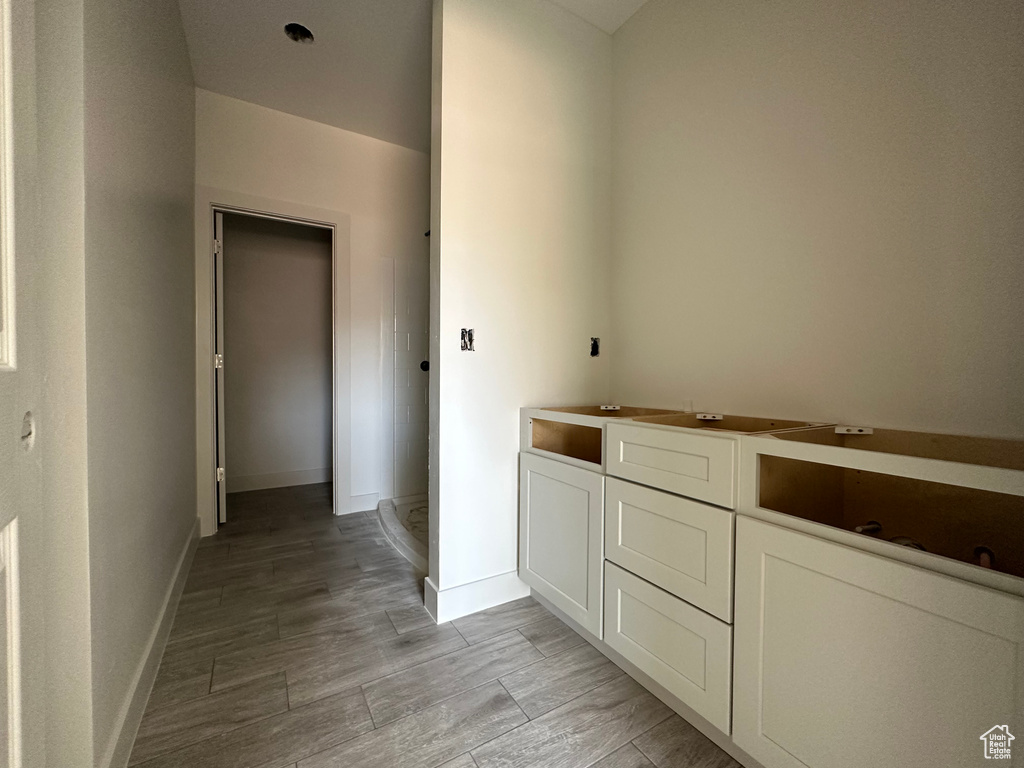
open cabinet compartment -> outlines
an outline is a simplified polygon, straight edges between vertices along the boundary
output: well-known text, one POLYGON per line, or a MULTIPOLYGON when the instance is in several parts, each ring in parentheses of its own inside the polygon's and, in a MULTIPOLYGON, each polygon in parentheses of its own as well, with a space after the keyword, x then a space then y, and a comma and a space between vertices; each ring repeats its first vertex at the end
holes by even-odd
POLYGON ((609 421, 632 419, 643 416, 664 416, 679 413, 671 410, 621 406, 616 410, 603 410, 601 405, 549 407, 523 409, 523 426, 521 450, 532 450, 556 457, 560 456, 596 468, 603 467, 603 425, 609 421))
MULTIPOLYGON (((758 460, 758 507, 855 533, 855 527, 877 523, 881 529, 856 534, 887 542, 896 539, 892 546, 911 546, 914 541, 926 552, 982 568, 984 560, 991 570, 1024 579, 1024 496, 832 464, 760 453, 758 460)), ((821 429, 775 435, 782 440, 1020 471, 1024 469, 1024 442, 877 429, 873 434, 836 434, 834 429, 821 429)))
POLYGON ((531 444, 533 448, 599 465, 602 463, 602 428, 598 426, 587 426, 579 424, 535 418, 532 421, 531 444))

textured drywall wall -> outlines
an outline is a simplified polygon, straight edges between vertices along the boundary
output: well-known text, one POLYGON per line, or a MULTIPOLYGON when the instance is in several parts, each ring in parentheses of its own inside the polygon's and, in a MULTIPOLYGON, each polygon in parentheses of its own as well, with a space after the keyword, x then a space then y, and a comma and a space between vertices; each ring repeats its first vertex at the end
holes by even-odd
POLYGON ((590 336, 607 337, 610 178, 611 42, 609 35, 545 0, 445 0, 434 23, 441 25, 440 61, 435 62, 435 189, 432 231, 432 374, 432 423, 437 428, 430 504, 439 513, 437 588, 444 590, 512 571, 517 567, 518 410, 521 406, 600 401, 607 395, 607 357, 589 357, 590 336), (460 328, 475 328, 476 352, 460 351, 460 328))
POLYGON ((332 255, 330 230, 228 213, 224 218, 224 314, 226 473, 228 492, 302 483, 301 472, 330 479, 332 463, 332 255))
POLYGON ((177 3, 173 0, 137 3, 126 0, 87 0, 84 7, 85 255, 86 378, 89 538, 95 760, 101 765, 112 752, 135 680, 196 517, 193 197, 194 193, 194 85, 177 3))
POLYGON ((687 399, 703 410, 1024 438, 1024 311, 1024 129, 1024 5, 1014 0, 896 4, 876 0, 852 3, 651 0, 614 35, 614 251, 612 275, 614 346, 612 394, 620 402, 680 407, 687 399))

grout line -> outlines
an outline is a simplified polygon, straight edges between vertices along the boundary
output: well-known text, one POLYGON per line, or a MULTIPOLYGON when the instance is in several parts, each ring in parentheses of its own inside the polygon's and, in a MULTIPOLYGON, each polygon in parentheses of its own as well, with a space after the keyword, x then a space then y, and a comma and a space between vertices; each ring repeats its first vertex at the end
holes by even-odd
POLYGON ((500 679, 500 678, 496 680, 498 683, 513 702, 520 710, 523 716, 527 718, 527 723, 531 722, 532 720, 527 713, 523 709, 515 698, 508 690, 500 679))

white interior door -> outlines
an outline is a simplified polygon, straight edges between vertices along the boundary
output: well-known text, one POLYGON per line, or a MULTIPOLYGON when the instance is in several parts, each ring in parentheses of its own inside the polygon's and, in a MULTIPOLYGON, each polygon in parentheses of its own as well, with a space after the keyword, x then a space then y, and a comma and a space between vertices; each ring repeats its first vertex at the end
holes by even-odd
POLYGON ((395 261, 395 348, 394 371, 395 391, 394 496, 398 498, 427 494, 428 446, 428 372, 421 370, 421 363, 427 360, 429 346, 429 260, 423 259, 395 261))
MULTIPOLYGON (((27 292, 34 263, 21 255, 31 251, 18 248, 24 237, 15 238, 14 215, 17 209, 19 234, 30 231, 32 222, 21 216, 30 209, 22 186, 15 190, 14 147, 22 157, 24 131, 14 135, 13 71, 11 65, 11 5, 4 2, 0 8, 0 766, 14 768, 22 765, 21 749, 22 733, 21 704, 22 665, 21 660, 22 627, 19 582, 19 527, 39 521, 40 471, 38 458, 33 451, 36 425, 31 410, 41 388, 39 372, 39 334, 35 330, 36 297, 27 292), (15 207, 15 191, 21 198, 15 207)), ((41 563, 35 560, 36 575, 41 563)), ((25 175, 18 176, 20 186, 25 175)))
POLYGON ((223 212, 217 211, 214 215, 214 236, 215 284, 214 288, 215 312, 214 372, 215 376, 216 457, 217 499, 217 518, 219 524, 226 523, 225 441, 224 350, 224 272, 223 268, 224 248, 223 244, 224 230, 223 212))

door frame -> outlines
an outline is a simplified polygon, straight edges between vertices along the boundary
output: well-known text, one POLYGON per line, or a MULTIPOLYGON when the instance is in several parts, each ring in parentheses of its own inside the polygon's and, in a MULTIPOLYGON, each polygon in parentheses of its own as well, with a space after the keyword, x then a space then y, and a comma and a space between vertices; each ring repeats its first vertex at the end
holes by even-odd
POLYGON ((217 531, 217 504, 214 352, 215 334, 214 256, 213 249, 215 212, 243 214, 332 230, 333 403, 333 499, 335 516, 351 512, 351 224, 349 214, 285 201, 268 199, 233 191, 197 186, 195 200, 196 309, 196 424, 197 512, 203 537, 217 531))

